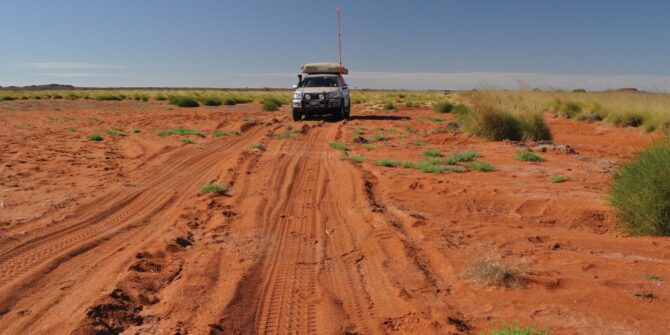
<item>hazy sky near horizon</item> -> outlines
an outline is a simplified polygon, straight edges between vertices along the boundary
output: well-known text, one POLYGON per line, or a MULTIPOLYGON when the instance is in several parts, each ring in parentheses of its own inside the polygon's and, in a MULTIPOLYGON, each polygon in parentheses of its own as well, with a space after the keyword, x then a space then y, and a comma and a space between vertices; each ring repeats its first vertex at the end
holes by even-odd
POLYGON ((457 89, 487 87, 520 87, 603 89, 628 86, 660 91, 670 91, 670 2, 657 0, 639 1, 610 0, 406 1, 312 1, 119 0, 15 1, 3 0, 0 15, 0 86, 60 83, 84 86, 285 87, 291 87, 301 63, 337 59, 337 5, 342 4, 343 63, 350 69, 349 84, 354 87, 428 89, 457 89))

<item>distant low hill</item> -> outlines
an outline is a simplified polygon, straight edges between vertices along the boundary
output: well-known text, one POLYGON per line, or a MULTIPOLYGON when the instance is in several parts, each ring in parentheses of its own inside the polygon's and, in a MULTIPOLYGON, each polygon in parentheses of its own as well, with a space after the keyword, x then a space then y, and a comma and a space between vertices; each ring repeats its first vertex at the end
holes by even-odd
POLYGON ((58 90, 75 89, 76 87, 72 85, 58 84, 49 84, 45 85, 33 85, 20 87, 16 86, 12 86, 4 87, 0 86, 0 89, 13 90, 21 89, 34 90, 58 90))

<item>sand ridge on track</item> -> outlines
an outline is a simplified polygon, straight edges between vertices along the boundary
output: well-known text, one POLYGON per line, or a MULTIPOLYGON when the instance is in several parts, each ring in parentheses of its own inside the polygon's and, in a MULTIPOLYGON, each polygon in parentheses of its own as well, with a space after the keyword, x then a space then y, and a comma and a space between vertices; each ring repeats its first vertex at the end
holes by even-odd
POLYGON ((17 101, 1 103, 0 184, 4 205, 0 212, 0 334, 91 334, 97 332, 139 334, 331 334, 451 334, 474 334, 498 323, 519 321, 547 327, 557 334, 657 334, 670 326, 664 282, 648 278, 669 278, 670 244, 665 238, 629 237, 617 230, 617 221, 605 200, 608 185, 619 164, 656 138, 638 131, 547 117, 556 143, 570 145, 577 153, 546 152, 544 163, 519 162, 513 156, 525 146, 516 143, 488 142, 467 136, 447 126, 450 115, 439 121, 428 107, 403 108, 392 112, 356 105, 350 121, 314 120, 290 123, 286 108, 274 113, 261 112, 258 104, 188 109, 172 108, 161 102, 17 101), (475 150, 497 171, 431 174, 412 169, 376 166, 376 159, 422 160, 422 150, 439 149, 446 155, 456 151, 475 150), (524 283, 512 288, 483 287, 467 277, 472 265, 486 257, 518 267, 524 283), (202 131, 207 137, 190 136, 197 145, 182 144, 180 136, 157 137, 157 131, 181 126, 202 131), (230 187, 227 196, 199 195, 200 186, 213 181, 230 187), (337 140, 352 148, 346 155, 367 157, 361 165, 350 161, 329 145, 337 140), (353 140, 359 136, 372 140, 377 133, 391 137, 366 148, 353 140), (214 129, 239 130, 239 135, 212 137, 214 129), (128 136, 112 137, 104 132, 112 128, 124 129, 128 136), (85 140, 94 131, 106 138, 98 143, 85 140), (567 176, 568 182, 555 184, 548 181, 554 175, 567 176), (289 131, 297 138, 285 140, 273 135, 289 131), (263 149, 249 148, 253 143, 263 144, 263 149), (643 298, 650 291, 655 299, 643 298))

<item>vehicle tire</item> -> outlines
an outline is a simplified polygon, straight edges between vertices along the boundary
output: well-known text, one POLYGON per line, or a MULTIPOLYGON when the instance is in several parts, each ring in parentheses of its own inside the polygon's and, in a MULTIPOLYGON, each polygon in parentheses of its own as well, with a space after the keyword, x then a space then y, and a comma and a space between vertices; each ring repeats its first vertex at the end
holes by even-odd
POLYGON ((303 115, 300 110, 294 109, 292 111, 292 115, 293 121, 297 122, 302 120, 303 115))
POLYGON ((344 119, 349 119, 350 117, 350 105, 346 107, 345 107, 343 115, 344 119))

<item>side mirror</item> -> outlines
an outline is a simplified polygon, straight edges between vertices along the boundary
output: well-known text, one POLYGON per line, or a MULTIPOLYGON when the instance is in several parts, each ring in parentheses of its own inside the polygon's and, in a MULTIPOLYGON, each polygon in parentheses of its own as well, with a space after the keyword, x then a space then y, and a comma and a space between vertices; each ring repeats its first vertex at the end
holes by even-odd
POLYGON ((348 89, 348 85, 346 84, 341 87, 344 89, 348 89))
POLYGON ((297 84, 293 84, 292 87, 293 89, 297 89, 298 85, 297 84))

